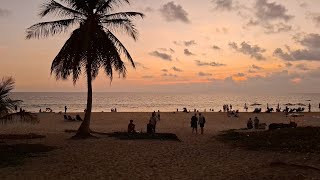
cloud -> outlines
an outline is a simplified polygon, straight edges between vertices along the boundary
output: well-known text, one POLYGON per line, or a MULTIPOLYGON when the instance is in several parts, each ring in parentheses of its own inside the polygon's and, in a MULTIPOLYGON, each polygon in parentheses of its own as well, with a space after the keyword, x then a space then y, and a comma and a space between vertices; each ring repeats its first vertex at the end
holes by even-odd
POLYGON ((202 77, 207 76, 212 76, 212 74, 210 73, 199 72, 198 75, 198 76, 202 77))
POLYGON ((171 48, 167 48, 169 49, 165 48, 157 48, 160 50, 165 52, 169 52, 173 54, 175 51, 171 48))
POLYGON ((280 48, 275 49, 273 53, 273 55, 283 60, 290 61, 299 61, 303 60, 316 61, 320 61, 320 35, 318 34, 308 34, 301 37, 294 37, 297 43, 305 47, 303 49, 291 50, 290 47, 287 47, 287 52, 286 52, 280 48))
POLYGON ((172 61, 172 56, 168 54, 159 52, 158 51, 154 51, 150 53, 150 55, 160 58, 167 61, 172 61))
POLYGON ((293 64, 289 62, 288 62, 284 64, 286 65, 285 66, 288 68, 293 66, 293 64))
POLYGON ((184 45, 187 46, 197 45, 195 44, 197 43, 193 40, 189 40, 191 41, 184 41, 184 45))
POLYGON ((223 10, 221 11, 225 10, 229 11, 233 9, 234 8, 233 5, 234 1, 232 0, 212 0, 212 1, 215 5, 215 9, 218 10, 223 10))
POLYGON ((189 56, 196 55, 194 54, 187 49, 184 49, 184 54, 187 56, 189 56))
POLYGON ((190 21, 188 17, 188 13, 185 11, 181 5, 177 5, 172 1, 165 4, 161 7, 160 11, 163 17, 164 17, 166 21, 171 22, 176 21, 180 21, 186 23, 190 23, 190 21))
POLYGON ((250 69, 249 68, 248 73, 257 73, 257 71, 250 69))
POLYGON ((269 4, 268 0, 257 0, 255 6, 255 14, 258 19, 258 20, 262 21, 279 20, 283 20, 287 22, 288 21, 292 19, 294 17, 291 15, 289 15, 288 16, 286 7, 280 4, 278 4, 275 2, 270 2, 269 4))
POLYGON ((262 52, 263 54, 266 50, 262 48, 257 45, 250 45, 250 44, 246 42, 242 42, 241 45, 241 47, 238 47, 237 43, 233 42, 229 43, 229 45, 230 47, 238 52, 242 53, 246 55, 248 55, 252 58, 255 58, 257 60, 263 60, 267 59, 263 56, 262 52))
POLYGON ((179 77, 175 74, 167 73, 162 74, 163 77, 170 77, 174 78, 179 77))
POLYGON ((312 14, 311 16, 313 17, 311 17, 314 22, 315 22, 316 26, 320 26, 320 14, 312 14))
POLYGON ((5 17, 11 14, 11 11, 6 9, 0 8, 0 17, 5 17))
POLYGON ((311 70, 305 65, 307 64, 297 64, 295 67, 300 70, 305 71, 311 70))
POLYGON ((178 68, 174 66, 175 67, 172 67, 173 70, 177 72, 182 72, 183 70, 178 68))
POLYGON ((152 79, 153 77, 154 76, 147 75, 146 76, 142 76, 141 78, 146 79, 152 79))
POLYGON ((247 24, 247 26, 258 26, 262 27, 265 33, 270 34, 285 32, 288 32, 294 29, 292 26, 287 24, 287 22, 293 18, 294 18, 294 16, 287 14, 287 9, 284 5, 278 4, 275 2, 270 2, 269 4, 268 0, 256 0, 256 3, 255 3, 253 8, 254 12, 254 18, 251 18, 247 24))
POLYGON ((215 50, 220 50, 222 49, 218 46, 214 45, 211 47, 215 50))
POLYGON ((207 66, 218 67, 225 66, 227 65, 215 62, 203 62, 199 60, 195 60, 195 61, 198 67, 199 66, 207 66))
POLYGON ((149 68, 145 66, 141 63, 139 62, 135 62, 136 67, 142 67, 140 68, 147 70, 145 69, 149 69, 149 68))
POLYGON ((238 73, 233 76, 240 77, 244 77, 246 75, 243 73, 238 73))
POLYGON ((262 70, 263 68, 256 65, 254 65, 250 66, 254 69, 258 70, 262 70))

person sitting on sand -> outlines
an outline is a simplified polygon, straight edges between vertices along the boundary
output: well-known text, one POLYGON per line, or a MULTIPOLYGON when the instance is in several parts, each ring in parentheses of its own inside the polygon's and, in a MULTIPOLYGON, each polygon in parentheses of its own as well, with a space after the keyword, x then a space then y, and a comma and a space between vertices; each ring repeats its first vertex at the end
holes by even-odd
POLYGON ((259 128, 259 121, 258 117, 255 117, 254 120, 254 128, 257 129, 259 128))
POLYGON ((69 114, 68 116, 68 120, 70 121, 74 121, 74 120, 69 114))
POLYGON ((248 129, 252 129, 253 127, 253 123, 252 118, 249 118, 248 122, 247 120, 247 127, 248 129))
POLYGON ((197 135, 197 127, 198 119, 196 115, 197 114, 194 114, 191 119, 191 123, 192 133, 194 133, 194 129, 197 135))
POLYGON ((83 121, 79 114, 76 115, 76 120, 79 121, 83 121))
POLYGON ((151 120, 149 120, 149 123, 147 125, 147 133, 149 134, 153 134, 154 130, 153 132, 153 126, 151 122, 151 120))
POLYGON ((133 124, 133 120, 130 120, 130 123, 128 125, 128 133, 135 133, 135 124, 133 124))

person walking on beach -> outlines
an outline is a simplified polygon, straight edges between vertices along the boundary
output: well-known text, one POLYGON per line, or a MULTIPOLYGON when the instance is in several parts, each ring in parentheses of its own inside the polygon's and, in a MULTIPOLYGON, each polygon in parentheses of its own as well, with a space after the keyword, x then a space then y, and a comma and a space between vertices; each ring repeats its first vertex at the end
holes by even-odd
POLYGON ((153 133, 157 132, 156 131, 156 129, 157 119, 156 114, 157 113, 153 112, 151 117, 150 118, 150 123, 152 124, 153 128, 153 133))
POLYGON ((194 133, 194 129, 197 135, 197 129, 198 119, 196 114, 194 114, 191 119, 191 123, 192 133, 194 133))
POLYGON ((205 122, 205 118, 200 112, 199 114, 199 118, 198 122, 200 126, 201 130, 201 134, 205 133, 204 132, 204 127, 206 120, 205 122))
POLYGON ((160 121, 160 111, 158 109, 157 116, 157 120, 160 121))
POLYGON ((65 115, 67 111, 67 106, 65 106, 65 115))

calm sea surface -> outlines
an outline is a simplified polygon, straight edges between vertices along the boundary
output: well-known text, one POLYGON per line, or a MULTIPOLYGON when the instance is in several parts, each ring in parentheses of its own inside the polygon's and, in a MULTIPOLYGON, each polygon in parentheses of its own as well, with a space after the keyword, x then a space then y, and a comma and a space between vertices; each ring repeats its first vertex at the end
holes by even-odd
MULTIPOLYGON (((319 112, 320 93, 308 94, 271 95, 227 95, 205 94, 186 94, 164 93, 121 93, 113 92, 111 93, 94 93, 93 98, 93 112, 110 112, 111 108, 117 108, 118 112, 150 112, 155 110, 159 110, 164 112, 175 111, 178 107, 180 111, 184 107, 185 107, 191 110, 196 109, 202 111, 211 109, 212 107, 216 112, 222 109, 223 104, 231 104, 233 109, 237 109, 240 111, 244 111, 244 105, 246 102, 249 108, 248 112, 251 111, 256 107, 261 107, 265 111, 268 102, 269 106, 276 109, 278 102, 283 109, 286 103, 291 103, 293 104, 302 103, 306 105, 311 104, 311 110, 319 112), (258 103, 263 104, 260 106, 249 106, 254 103, 258 103)), ((11 97, 18 99, 23 100, 22 107, 28 111, 37 112, 41 109, 50 108, 55 112, 64 111, 64 106, 67 106, 69 112, 83 112, 86 107, 86 93, 54 93, 14 92, 11 97)), ((308 110, 308 105, 304 107, 308 110)), ((292 108, 297 106, 289 106, 292 108)))

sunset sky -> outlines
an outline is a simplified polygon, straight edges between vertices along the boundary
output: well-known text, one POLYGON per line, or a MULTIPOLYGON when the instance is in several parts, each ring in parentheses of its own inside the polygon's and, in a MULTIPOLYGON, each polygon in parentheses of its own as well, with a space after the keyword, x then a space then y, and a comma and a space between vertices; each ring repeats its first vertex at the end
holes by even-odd
MULTIPOLYGON (((110 82, 102 70, 99 76, 94 82, 94 91, 114 91, 129 92, 133 91, 170 92, 224 92, 271 93, 320 92, 320 0, 314 0, 172 0, 131 0, 131 6, 126 6, 118 10, 143 12, 146 16, 143 20, 137 18, 135 22, 139 31, 139 39, 135 42, 122 34, 117 34, 130 52, 137 64, 137 69, 128 66, 128 75, 126 79, 119 79, 115 77, 110 87, 110 82)), ((84 75, 74 87, 71 80, 65 81, 56 81, 55 77, 50 75, 51 62, 72 31, 57 36, 39 40, 25 40, 25 29, 38 22, 51 19, 41 19, 37 16, 42 0, 0 0, 0 77, 7 76, 13 76, 16 81, 16 91, 60 91, 65 92, 86 91, 86 83, 84 75)))

